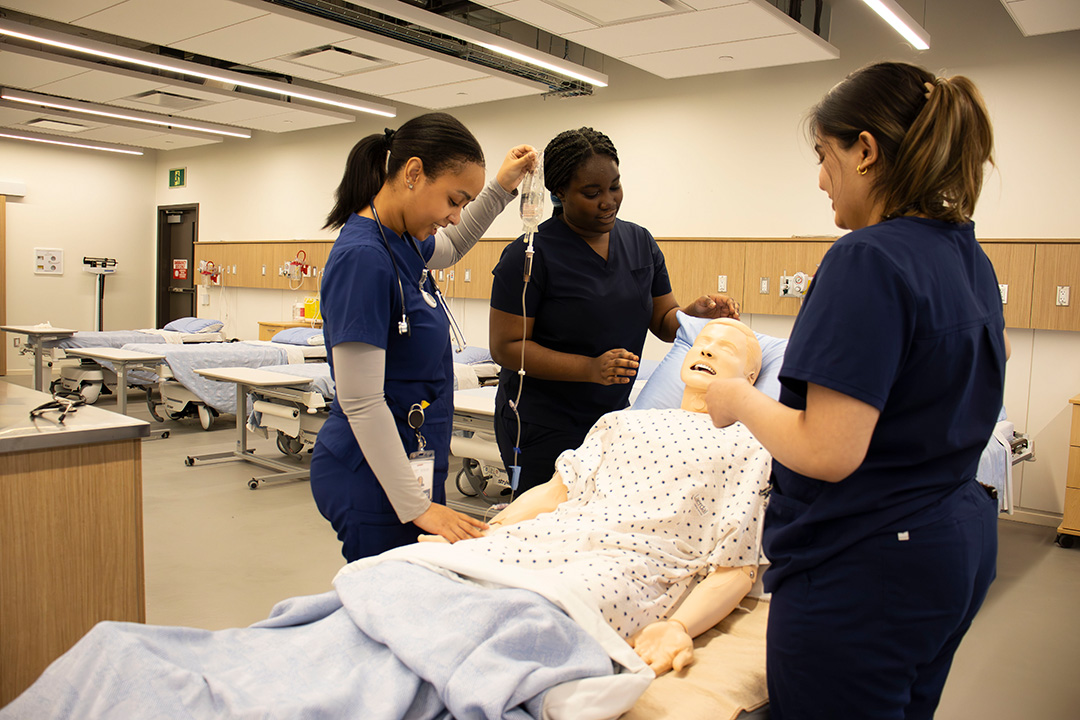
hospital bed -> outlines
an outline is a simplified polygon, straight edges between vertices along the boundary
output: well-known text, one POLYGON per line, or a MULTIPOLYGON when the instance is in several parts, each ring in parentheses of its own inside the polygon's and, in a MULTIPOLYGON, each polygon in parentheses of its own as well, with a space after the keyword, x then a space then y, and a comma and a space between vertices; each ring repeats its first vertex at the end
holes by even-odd
POLYGON ((325 359, 325 350, 323 345, 302 346, 268 341, 241 341, 237 342, 178 345, 147 345, 139 343, 125 344, 122 349, 134 352, 155 352, 164 356, 164 360, 157 364, 130 372, 128 376, 132 383, 145 386, 148 409, 153 417, 161 423, 165 419, 157 412, 160 407, 168 418, 175 420, 188 416, 197 416, 203 429, 208 430, 219 413, 233 413, 235 389, 232 384, 200 376, 195 370, 225 367, 240 367, 255 368, 274 365, 316 362, 325 359))
POLYGON ((156 344, 175 344, 223 342, 225 338, 220 321, 200 318, 182 318, 165 326, 182 329, 154 329, 103 331, 76 331, 54 328, 52 333, 48 333, 48 324, 23 329, 28 339, 19 352, 31 356, 36 378, 44 378, 46 368, 59 367, 60 377, 50 383, 50 390, 55 394, 78 394, 89 404, 96 402, 100 395, 112 393, 110 386, 116 386, 117 377, 110 367, 104 367, 92 358, 74 356, 67 351, 79 349, 120 348, 129 343, 156 344))

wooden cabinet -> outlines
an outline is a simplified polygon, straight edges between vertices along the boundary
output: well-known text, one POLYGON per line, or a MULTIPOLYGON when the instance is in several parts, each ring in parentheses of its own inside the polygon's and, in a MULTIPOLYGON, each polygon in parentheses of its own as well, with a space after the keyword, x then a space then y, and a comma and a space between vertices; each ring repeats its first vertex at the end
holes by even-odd
POLYGON ((310 321, 258 321, 259 331, 258 339, 261 341, 269 341, 279 332, 287 328, 302 327, 314 327, 319 328, 322 324, 322 320, 317 320, 313 323, 310 321))
POLYGON ((1033 281, 1034 283, 1036 245, 1032 243, 988 241, 980 244, 993 265, 999 286, 1005 286, 1005 302, 1003 309, 1006 328, 1029 328, 1031 324, 1033 281))
POLYGON ((1080 536, 1080 394, 1070 399, 1072 406, 1072 413, 1070 441, 1063 520, 1058 529, 1059 535, 1058 542, 1067 547, 1073 544, 1073 536, 1080 536))
POLYGON ((1040 243, 1036 245, 1031 325, 1033 329, 1080 331, 1080 244, 1070 243, 1040 243), (1061 306, 1056 303, 1057 287, 1069 287, 1068 305, 1061 306))

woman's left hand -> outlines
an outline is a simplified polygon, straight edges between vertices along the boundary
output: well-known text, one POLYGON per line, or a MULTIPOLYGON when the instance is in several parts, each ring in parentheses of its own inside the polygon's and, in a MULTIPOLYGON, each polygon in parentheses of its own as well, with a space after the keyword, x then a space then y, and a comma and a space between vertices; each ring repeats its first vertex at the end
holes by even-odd
POLYGON ((716 293, 718 294, 702 295, 684 310, 687 314, 697 317, 714 319, 719 318, 729 318, 738 320, 740 307, 739 303, 728 295, 716 293))
POLYGON ((710 383, 706 391, 705 398, 707 410, 715 426, 722 429, 736 422, 740 419, 735 412, 737 405, 737 395, 752 386, 744 379, 738 378, 718 378, 710 383))
POLYGON ((507 154, 496 176, 496 180, 506 192, 513 192, 520 183, 526 173, 530 172, 535 167, 538 153, 532 146, 523 144, 512 148, 507 154))
POLYGON ((645 626, 629 640, 630 644, 636 652, 649 666, 658 677, 670 670, 680 671, 693 662, 693 640, 678 622, 663 620, 645 626))

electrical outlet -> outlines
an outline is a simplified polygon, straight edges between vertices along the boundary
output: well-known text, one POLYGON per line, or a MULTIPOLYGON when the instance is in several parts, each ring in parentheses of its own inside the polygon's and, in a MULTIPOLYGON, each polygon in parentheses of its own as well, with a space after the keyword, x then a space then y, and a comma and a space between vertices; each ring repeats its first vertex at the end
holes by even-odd
POLYGON ((471 282, 471 269, 465 269, 464 274, 464 282, 469 283, 467 282, 471 282))
POLYGON ((1069 306, 1070 302, 1070 286, 1057 286, 1056 291, 1056 306, 1063 306, 1061 307, 1069 306))
POLYGON ((769 294, 769 277, 760 277, 760 285, 759 294, 769 294))
POLYGON ((722 293, 727 293, 727 275, 718 275, 717 286, 717 292, 722 293))
POLYGON ((262 275, 265 276, 266 274, 266 264, 262 265, 262 275))
POLYGON ((1008 284, 999 284, 999 290, 1001 298, 1001 301, 1003 305, 1007 304, 1008 300, 1008 284))
POLYGON ((17 348, 18 347, 20 347, 21 343, 21 338, 17 337, 13 337, 13 346, 17 348))

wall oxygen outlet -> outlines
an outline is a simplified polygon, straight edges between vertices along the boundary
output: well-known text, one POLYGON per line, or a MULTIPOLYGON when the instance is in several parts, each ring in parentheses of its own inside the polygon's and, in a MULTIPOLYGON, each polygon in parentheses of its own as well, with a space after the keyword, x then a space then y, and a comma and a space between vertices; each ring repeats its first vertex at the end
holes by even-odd
POLYGON ((1070 286, 1057 286, 1056 291, 1056 306, 1067 307, 1070 303, 1070 286))

